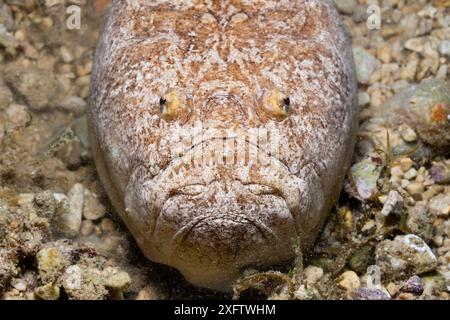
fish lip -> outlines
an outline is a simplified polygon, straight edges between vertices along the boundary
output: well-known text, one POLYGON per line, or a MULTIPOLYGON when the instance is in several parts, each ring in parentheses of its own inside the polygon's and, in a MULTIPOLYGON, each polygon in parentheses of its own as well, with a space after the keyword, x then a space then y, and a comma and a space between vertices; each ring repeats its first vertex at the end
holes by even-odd
MULTIPOLYGON (((264 192, 260 194, 257 194, 250 191, 253 195, 257 196, 261 196, 270 195, 278 197, 286 201, 285 197, 280 189, 272 186, 268 184, 249 182, 244 183, 239 179, 233 179, 233 181, 237 181, 241 182, 243 186, 255 185, 257 186, 268 187, 272 189, 272 191, 268 192, 264 192)), ((173 189, 165 199, 162 207, 171 199, 177 196, 183 196, 194 197, 200 195, 201 193, 193 195, 194 194, 189 194, 181 192, 178 190, 191 186, 201 186, 207 188, 208 188, 209 184, 194 183, 196 184, 191 184, 181 185, 175 189, 173 189)), ((218 180, 214 180, 210 182, 212 183, 218 180)))
POLYGON ((246 216, 240 215, 234 215, 220 216, 208 214, 206 215, 202 215, 189 222, 178 230, 172 238, 170 248, 171 246, 171 259, 175 255, 178 249, 189 235, 194 229, 196 227, 203 222, 210 220, 223 219, 228 220, 234 222, 248 223, 248 224, 257 228, 268 242, 268 243, 273 244, 277 243, 279 240, 278 236, 268 226, 261 222, 246 216))

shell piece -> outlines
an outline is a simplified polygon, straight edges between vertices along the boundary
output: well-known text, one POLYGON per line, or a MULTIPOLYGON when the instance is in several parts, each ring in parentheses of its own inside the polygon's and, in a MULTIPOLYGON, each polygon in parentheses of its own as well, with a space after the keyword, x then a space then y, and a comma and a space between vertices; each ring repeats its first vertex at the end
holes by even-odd
POLYGON ((294 242, 305 250, 311 245, 336 199, 353 151, 357 123, 355 71, 351 47, 331 1, 315 0, 280 1, 160 1, 114 1, 97 47, 92 77, 90 123, 94 156, 100 176, 115 207, 129 228, 143 252, 149 259, 176 267, 194 285, 228 291, 242 268, 267 266, 294 258, 294 242), (176 91, 176 98, 166 95, 176 91))

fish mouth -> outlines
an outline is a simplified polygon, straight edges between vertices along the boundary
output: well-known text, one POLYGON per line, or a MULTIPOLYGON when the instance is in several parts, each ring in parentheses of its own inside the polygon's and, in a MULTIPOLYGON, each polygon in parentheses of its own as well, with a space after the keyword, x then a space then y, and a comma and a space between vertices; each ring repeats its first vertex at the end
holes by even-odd
MULTIPOLYGON (((285 201, 282 191, 278 188, 267 184, 253 183, 246 183, 239 179, 234 179, 233 182, 239 182, 247 191, 256 196, 271 195, 281 198, 285 201)), ((181 196, 196 197, 200 196, 205 193, 208 189, 208 185, 204 184, 188 184, 171 190, 169 194, 166 198, 164 203, 165 203, 174 197, 181 196)), ((215 180, 211 182, 219 182, 215 180)))
POLYGON ((228 215, 225 217, 219 217, 216 215, 209 215, 203 215, 195 218, 176 232, 176 233, 172 238, 171 246, 172 250, 172 257, 183 244, 187 237, 191 234, 194 229, 203 223, 210 222, 216 220, 224 220, 229 221, 235 223, 246 224, 255 227, 264 238, 268 245, 275 245, 279 240, 278 236, 273 232, 274 231, 262 222, 257 220, 250 217, 239 215, 228 215))

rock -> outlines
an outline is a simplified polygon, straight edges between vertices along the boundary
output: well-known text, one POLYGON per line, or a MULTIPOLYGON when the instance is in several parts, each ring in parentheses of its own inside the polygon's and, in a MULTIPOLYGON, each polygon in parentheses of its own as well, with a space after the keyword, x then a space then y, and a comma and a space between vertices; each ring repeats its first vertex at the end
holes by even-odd
MULTIPOLYGON (((420 159, 431 156, 430 155, 429 147, 424 146, 421 141, 414 143, 407 143, 400 135, 398 131, 398 125, 391 125, 390 122, 379 115, 369 119, 360 126, 360 135, 361 139, 358 141, 357 148, 358 154, 365 155, 372 154, 381 159, 380 152, 387 154, 391 154, 396 157, 404 157, 406 154, 415 159, 420 159)), ((371 108, 375 114, 379 112, 377 108, 371 107, 371 108)))
POLYGON ((403 171, 401 167, 402 166, 393 166, 392 168, 391 166, 390 172, 391 176, 396 177, 403 177, 403 171))
POLYGON ((404 173, 404 178, 408 180, 411 180, 417 177, 418 173, 418 171, 416 169, 412 168, 410 169, 404 173))
POLYGON ((8 32, 4 25, 0 24, 0 47, 3 47, 11 53, 15 54, 15 50, 19 45, 19 43, 12 33, 8 32))
POLYGON ((17 272, 14 264, 11 260, 8 254, 7 250, 0 247, 0 294, 2 294, 10 280, 17 272))
POLYGON ((71 265, 66 270, 63 276, 62 284, 69 299, 76 300, 103 300, 108 296, 109 292, 106 288, 106 280, 103 274, 100 270, 80 265, 71 265))
POLYGON ((442 162, 437 162, 439 163, 433 163, 433 164, 429 172, 430 172, 431 177, 435 183, 440 184, 450 184, 450 162, 446 163, 442 162))
POLYGON ((439 48, 439 52, 440 54, 445 56, 450 57, 450 40, 444 40, 440 43, 439 48))
POLYGON ((36 212, 40 217, 45 218, 52 220, 56 211, 57 206, 57 202, 53 194, 54 193, 49 190, 38 193, 34 197, 34 203, 36 210, 36 212))
POLYGON ((373 200, 377 196, 379 192, 377 184, 379 178, 383 167, 382 162, 380 158, 376 156, 370 156, 357 163, 352 166, 350 170, 349 177, 350 182, 345 187, 346 191, 358 199, 363 200, 373 200))
POLYGON ((426 207, 422 204, 418 204, 407 208, 407 213, 404 226, 401 226, 402 230, 404 229, 404 231, 418 235, 424 239, 428 241, 432 239, 433 233, 433 220, 426 207))
POLYGON ((361 107, 367 106, 370 102, 370 98, 369 94, 365 91, 360 91, 358 94, 358 105, 361 107))
POLYGON ((63 46, 60 47, 59 54, 60 57, 64 63, 71 63, 74 59, 73 53, 72 52, 68 47, 63 45, 63 46))
POLYGON ((155 300, 157 299, 157 295, 154 289, 148 286, 140 290, 135 299, 136 300, 155 300))
POLYGON ((416 77, 417 70, 419 65, 419 60, 410 60, 402 70, 401 69, 400 75, 401 79, 403 79, 409 81, 414 81, 416 77))
POLYGON ((17 290, 20 291, 26 291, 27 289, 27 283, 22 279, 15 279, 11 282, 11 286, 17 290))
POLYGON ((422 53, 424 49, 426 40, 426 38, 412 38, 405 42, 405 48, 412 51, 419 53, 422 53))
POLYGON ((318 282, 323 275, 323 273, 324 273, 322 268, 314 266, 311 265, 306 268, 305 267, 304 274, 305 280, 308 285, 313 285, 318 282))
POLYGON ((94 230, 95 225, 94 224, 91 220, 84 220, 82 223, 80 231, 80 234, 83 236, 88 236, 92 234, 94 230))
POLYGON ((375 258, 376 264, 380 269, 384 278, 386 281, 398 279, 403 279, 413 275, 418 275, 435 269, 437 265, 437 260, 435 255, 424 241, 419 237, 412 234, 402 236, 398 236, 393 240, 385 240, 378 244, 375 253, 375 258))
POLYGON ((8 31, 13 31, 14 25, 15 25, 14 18, 12 14, 12 12, 10 8, 7 4, 0 4, 0 25, 3 25, 6 29, 8 31))
POLYGON ((360 287, 360 281, 358 275, 353 271, 346 271, 337 280, 340 287, 345 289, 346 290, 348 294, 352 294, 354 291, 360 287))
MULTIPOLYGON (((16 222, 12 224, 14 227, 6 232, 6 240, 8 243, 10 252, 20 252, 21 258, 32 258, 41 248, 42 244, 50 240, 51 234, 49 227, 49 223, 47 219, 38 217, 31 214, 26 220, 24 217, 19 218, 16 222)), ((31 194, 31 203, 34 196, 31 194)))
POLYGON ((442 193, 430 199, 429 204, 428 202, 428 207, 432 213, 438 216, 446 217, 449 215, 450 211, 450 193, 442 193))
POLYGON ((401 292, 397 297, 398 300, 416 300, 416 298, 413 294, 409 293, 401 292))
POLYGON ((420 200, 421 199, 421 195, 424 191, 424 187, 423 183, 415 182, 414 183, 410 183, 406 188, 406 189, 411 196, 416 200, 420 200))
POLYGON ((401 80, 398 80, 393 83, 392 84, 392 90, 394 93, 398 93, 399 91, 403 90, 408 87, 409 87, 409 82, 403 79, 399 79, 401 80))
POLYGON ((387 293, 383 291, 378 289, 358 288, 355 292, 353 296, 354 301, 355 300, 390 300, 391 298, 387 293))
POLYGON ((100 226, 101 230, 105 233, 109 233, 113 232, 116 228, 116 226, 114 222, 111 219, 107 218, 103 218, 101 221, 100 226))
MULTIPOLYGON (((357 250, 355 252, 351 257, 349 261, 349 267, 354 271, 359 274, 364 274, 367 269, 368 266, 373 264, 374 257, 373 259, 374 248, 369 245, 365 245, 367 246, 363 246, 357 250)), ((369 220, 372 221, 375 223, 373 220, 369 220)))
POLYGON ((388 195, 383 207, 381 211, 381 214, 385 217, 386 217, 392 214, 400 216, 402 212, 403 206, 404 203, 403 198, 397 191, 393 190, 391 190, 388 195))
POLYGON ((10 66, 6 73, 6 81, 26 102, 32 110, 41 110, 49 106, 53 100, 57 90, 57 82, 52 72, 34 67, 10 66))
POLYGON ((417 14, 413 13, 409 13, 403 17, 400 22, 400 28, 406 39, 410 38, 414 36, 418 26, 419 20, 417 14))
POLYGON ((293 298, 297 300, 316 300, 320 299, 320 295, 318 291, 313 287, 308 287, 304 285, 300 285, 294 292, 293 294, 293 298))
POLYGON ((68 112, 71 112, 78 116, 79 115, 81 115, 86 112, 87 106, 87 104, 85 100, 79 97, 75 96, 71 96, 67 97, 61 102, 59 106, 64 110, 68 112))
POLYGON ((398 293, 400 289, 400 287, 393 282, 390 282, 386 287, 386 289, 391 297, 395 297, 398 293))
POLYGON ((42 249, 37 253, 36 258, 39 275, 41 281, 46 284, 55 282, 64 270, 70 263, 70 260, 61 253, 57 248, 53 247, 47 247, 42 249))
POLYGON ((76 121, 74 130, 83 147, 87 149, 90 149, 91 145, 90 144, 90 139, 88 133, 87 115, 84 115, 80 117, 76 119, 76 121))
POLYGON ((417 135, 413 129, 407 125, 406 124, 402 124, 398 129, 401 136, 406 142, 413 142, 417 141, 417 135))
POLYGON ((422 283, 421 278, 417 276, 412 276, 414 277, 409 278, 406 282, 400 289, 400 291, 406 293, 410 293, 416 296, 420 296, 423 293, 424 289, 422 283))
MULTIPOLYGON (((368 220, 361 229, 361 231, 365 234, 371 234, 376 231, 377 225, 375 220, 368 220)), ((352 269, 356 271, 356 270, 352 268, 352 269)))
POLYGON ((60 297, 60 286, 53 283, 49 283, 35 289, 34 292, 37 297, 44 300, 58 300, 60 297))
POLYGON ((436 79, 444 80, 447 79, 448 70, 448 66, 446 65, 441 65, 436 73, 436 79))
POLYGON ((375 70, 381 66, 381 62, 372 55, 362 47, 354 47, 353 51, 355 62, 357 79, 360 84, 369 84, 370 79, 375 70))
POLYGON ((100 202, 97 195, 93 193, 86 189, 85 188, 84 195, 84 200, 83 215, 86 219, 91 220, 97 220, 101 218, 106 214, 106 210, 105 206, 101 203, 100 202))
POLYGON ((349 15, 353 13, 357 5, 357 4, 356 0, 333 0, 334 4, 335 4, 336 8, 340 13, 347 14, 349 15))
POLYGON ((103 252, 109 253, 116 252, 117 252, 118 248, 123 240, 123 238, 119 236, 111 235, 113 236, 108 236, 104 237, 98 247, 103 252))
POLYGON ((423 295, 428 299, 433 298, 433 296, 438 294, 443 291, 447 289, 448 290, 445 286, 445 278, 441 275, 434 275, 430 276, 426 276, 421 279, 422 284, 424 289, 423 295))
POLYGON ((56 216, 55 217, 55 223, 56 231, 60 234, 70 238, 78 236, 81 225, 82 219, 83 208, 84 200, 84 187, 80 184, 75 184, 68 193, 68 197, 63 197, 59 204, 56 216))
POLYGON ((384 45, 378 50, 377 55, 378 59, 380 59, 383 63, 388 64, 390 64, 392 61, 392 49, 390 46, 386 45, 384 45))
POLYGON ((423 80, 419 85, 413 85, 406 89, 399 92, 390 99, 380 108, 375 111, 377 115, 384 118, 392 127, 396 127, 406 123, 416 132, 421 140, 430 145, 447 153, 450 146, 450 121, 448 121, 450 113, 450 82, 445 80, 433 79, 423 80))
POLYGON ((6 128, 7 132, 13 130, 17 128, 24 127, 31 121, 31 115, 30 115, 26 106, 12 103, 6 110, 6 114, 8 121, 6 128))
POLYGON ((45 6, 48 8, 54 6, 60 5, 65 3, 65 0, 45 0, 45 6))
POLYGON ((114 270, 111 274, 107 276, 106 283, 107 287, 117 291, 122 291, 126 289, 131 283, 131 279, 127 272, 122 271, 114 270))

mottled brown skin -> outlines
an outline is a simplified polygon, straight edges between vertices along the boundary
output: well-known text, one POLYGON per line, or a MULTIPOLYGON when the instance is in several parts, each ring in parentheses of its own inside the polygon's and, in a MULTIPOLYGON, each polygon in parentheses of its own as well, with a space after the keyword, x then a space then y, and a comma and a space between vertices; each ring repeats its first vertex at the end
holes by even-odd
POLYGON ((263 267, 290 260, 294 257, 294 242, 306 250, 313 242, 337 198, 353 149, 357 123, 355 74, 351 48, 331 1, 305 0, 287 1, 115 1, 97 47, 92 80, 90 120, 95 159, 100 176, 115 207, 129 228, 143 252, 149 259, 175 267, 194 285, 226 291, 243 269, 249 267, 263 267), (230 153, 215 154, 209 163, 198 164, 191 160, 216 143, 224 143, 230 153), (255 144, 249 131, 252 127, 268 131, 269 144, 259 139, 255 144), (190 129, 202 125, 204 134, 199 140, 189 139, 190 129), (274 141, 279 141, 280 153, 273 152, 274 141), (257 161, 252 161, 251 153, 257 150, 257 161), (239 153, 239 145, 243 146, 244 154, 239 153))

